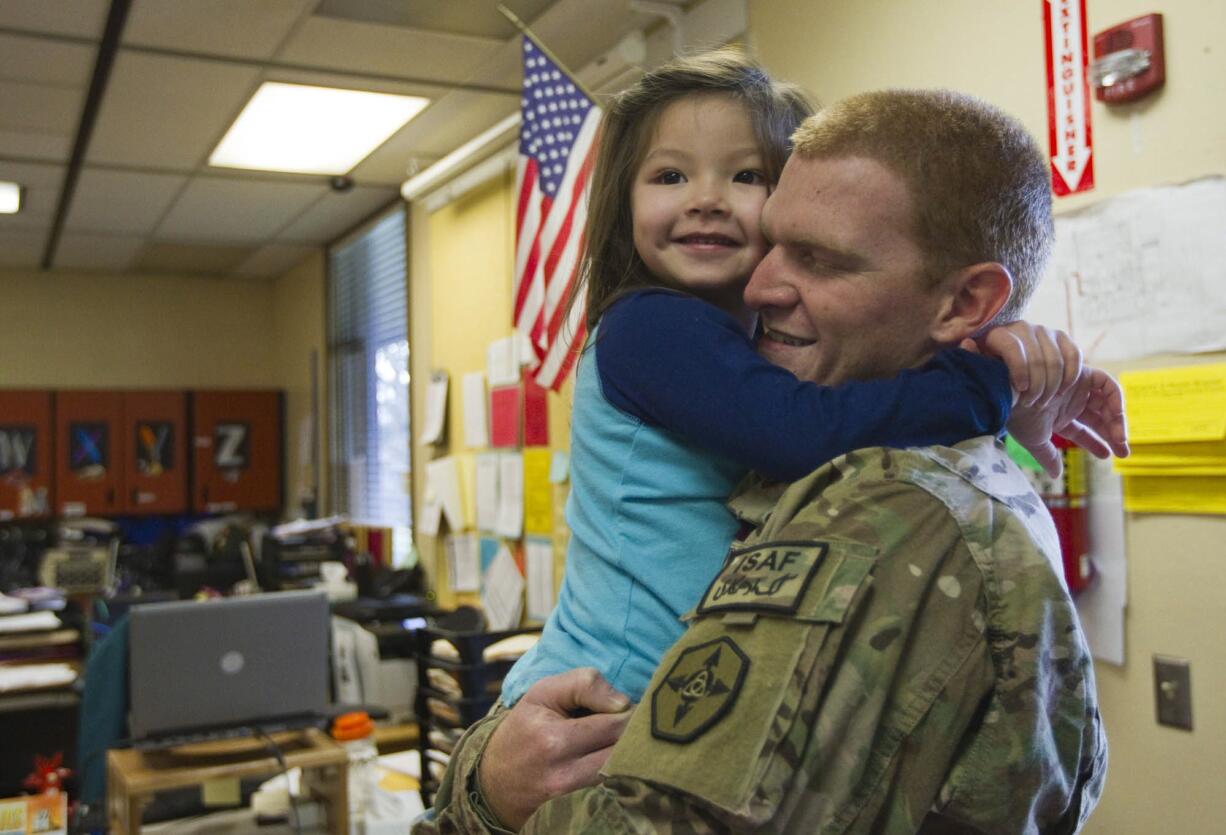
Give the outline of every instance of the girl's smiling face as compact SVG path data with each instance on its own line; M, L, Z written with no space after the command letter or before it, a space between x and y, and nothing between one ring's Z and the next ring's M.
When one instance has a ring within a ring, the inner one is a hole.
M631 193L634 247L651 273L664 285L682 289L710 301L745 322L749 317L741 295L750 275L769 249L760 227L760 215L769 191L760 150L747 110L728 95L692 95L669 104L660 113L654 133L636 173Z

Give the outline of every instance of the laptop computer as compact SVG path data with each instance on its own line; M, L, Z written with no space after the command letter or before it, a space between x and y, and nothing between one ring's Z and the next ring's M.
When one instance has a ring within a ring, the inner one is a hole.
M130 735L138 746L210 736L210 732L233 731L252 726L267 730L306 726L321 716L328 702L329 607L325 593L317 591L295 591L260 594L205 602L183 601L147 604L133 608L130 615L129 653Z

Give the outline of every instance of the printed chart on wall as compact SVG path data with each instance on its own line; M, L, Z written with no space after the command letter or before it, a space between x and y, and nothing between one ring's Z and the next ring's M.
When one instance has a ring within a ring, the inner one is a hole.
M1029 320L1067 330L1082 348L1088 360L1095 363L1123 361L1164 353L1193 353L1226 349L1226 294L1222 293L1220 272L1226 261L1226 179L1215 177L1180 185L1136 190L1057 218L1055 246L1047 275L1040 283L1025 315Z

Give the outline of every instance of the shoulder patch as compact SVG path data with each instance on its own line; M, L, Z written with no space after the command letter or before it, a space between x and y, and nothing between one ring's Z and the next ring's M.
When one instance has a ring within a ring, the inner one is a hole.
M735 702L751 662L731 638L721 637L684 650L657 686L651 697L651 727L654 738L681 743L693 741L724 718Z
M773 542L732 551L722 569L699 603L697 614L708 614L713 612L745 610L784 613L795 613L810 582L825 558L829 548L828 542Z

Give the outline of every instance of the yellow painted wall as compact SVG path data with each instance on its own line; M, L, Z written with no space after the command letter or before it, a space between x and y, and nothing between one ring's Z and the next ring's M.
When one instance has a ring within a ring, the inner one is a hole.
M1226 714L1220 694L1226 690L1226 656L1220 645L1226 630L1226 554L1226 518L1130 515L1127 524L1129 579L1125 667L1098 664L1099 693L1111 743L1111 764L1105 796L1086 831L1095 835L1162 832L1195 833L1223 832L1220 770L1226 747ZM976 94L1017 115L1046 146L1046 97L1041 6L1038 0L951 0L925 4L910 0L812 0L755 0L750 5L750 42L766 65L778 76L801 84L821 101L831 102L850 94L885 87L943 86ZM1226 52L1219 40L1226 31L1226 5L1218 0L1173 0L1158 7L1136 0L1088 3L1090 33L1142 14L1160 10L1165 16L1168 85L1155 98L1109 110L1095 101L1092 107L1097 189L1089 195L1058 201L1056 211L1065 211L1127 190L1226 172ZM1189 733L1155 725L1151 657L1155 652L1191 658L1195 732ZM1126 367L1190 361L1186 358L1158 358Z
M272 287L264 282L180 277L49 273L0 273L0 386L67 387L265 387L277 385L273 332L268 328L275 308Z
M485 369L488 343L511 334L511 265L513 261L514 231L511 174L504 175L427 216L425 241L413 241L427 250L431 291L427 308L432 324L428 340L415 331L415 353L427 349L425 372L412 375L415 406L424 406L424 392L432 370L445 370L451 375L446 433L449 444L428 447L415 443L415 472L423 476L425 463L435 457L463 450L462 375ZM423 563L431 566L433 585L443 606L477 602L477 595L452 593L440 540L420 535L417 542ZM415 507L422 508L421 492L415 492Z
M286 510L289 515L299 515L305 492L317 481L320 494L318 506L321 512L327 510L329 496L327 434L327 386L325 257L322 248L273 283L273 339L276 385L285 391ZM313 411L318 422L315 438L315 460L319 469L317 480L311 465L311 424ZM316 358L317 387L314 408L312 403L311 366L312 352Z
M415 204L410 213L409 280L412 358L411 363L414 427L424 423L424 395L432 370L446 370L450 376L447 444L429 448L414 440L414 508L422 507L425 463L437 456L468 451L463 444L462 375L486 369L486 348L492 340L510 336L513 304L511 295L514 231L513 174L509 172L431 214ZM420 556L443 606L476 602L476 595L456 595L450 591L440 544L431 537L417 535ZM569 449L570 382L557 394L549 394L550 442L554 448ZM555 492L555 501L562 501L564 490Z

